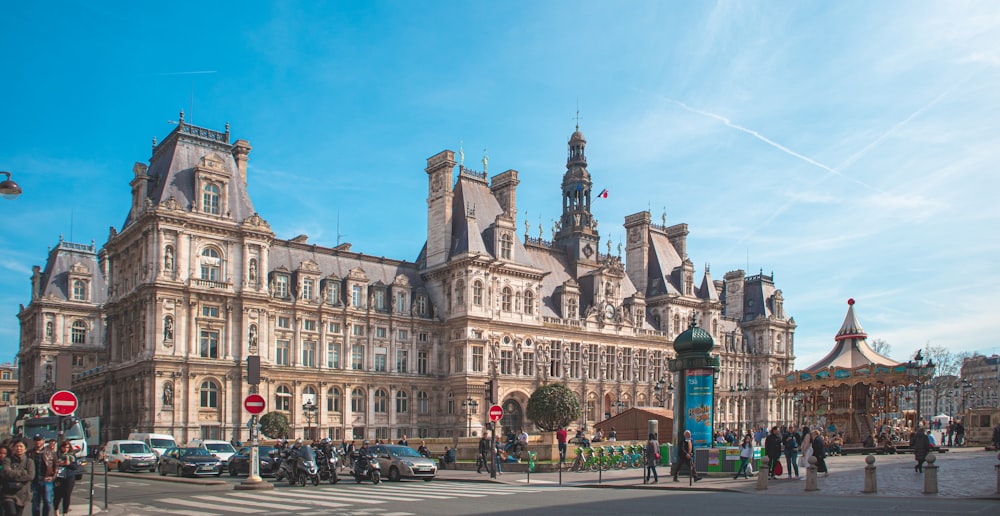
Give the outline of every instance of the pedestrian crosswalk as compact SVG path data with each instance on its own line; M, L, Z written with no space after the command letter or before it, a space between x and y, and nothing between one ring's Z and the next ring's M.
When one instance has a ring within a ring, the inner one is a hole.
M139 507L130 507L138 514L169 513L173 515L196 515L205 516L234 514L291 513L300 515L317 514L331 514L379 516L409 516L417 513L395 511L381 506L404 501L409 509L410 504L429 500L440 501L470 499L540 492L551 492L571 488L556 486L530 486L450 482L420 483L415 482L371 484L356 484L344 482L336 485L297 487L280 486L268 491L218 491L181 497L174 496L151 501Z

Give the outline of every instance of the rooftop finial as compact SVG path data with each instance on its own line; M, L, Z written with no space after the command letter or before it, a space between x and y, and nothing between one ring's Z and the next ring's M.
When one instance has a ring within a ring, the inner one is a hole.
M459 151L460 161L460 167L464 169L464 155L463 144L464 144L463 140L460 140L460 147Z
M184 112L182 108L179 113L179 125L183 125L184 121Z
M579 101L577 98L577 106L575 119L576 121L576 131L579 131L579 123L581 116L580 118L579 112L580 114L579 107Z
M484 148L484 155L482 159L483 169L483 173L488 173L488 157L487 150L488 149Z

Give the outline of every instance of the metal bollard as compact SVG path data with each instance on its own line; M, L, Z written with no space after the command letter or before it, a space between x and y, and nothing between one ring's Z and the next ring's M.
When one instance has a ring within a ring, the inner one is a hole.
M929 453L926 458L927 464L924 468L924 485L923 494L938 494L938 468L935 464L936 460L936 455L932 453Z
M875 457L872 455L868 455L865 459L866 464L864 476L864 493L877 493L877 482L875 461Z
M996 464L995 468L997 472L997 489L996 493L1000 495L1000 464ZM1000 453L998 453L997 457L999 461L1000 459Z
M809 465L807 469L805 491L815 491L819 490L817 476L817 465L818 460L814 455L808 458Z
M769 458L765 455L761 457L761 467L758 475L756 487L757 490L767 490L768 478L770 469L769 464Z

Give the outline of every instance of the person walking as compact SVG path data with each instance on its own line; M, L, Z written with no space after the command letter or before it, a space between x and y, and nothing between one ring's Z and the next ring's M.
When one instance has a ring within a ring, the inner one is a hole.
M790 431L783 444L786 463L789 479L800 477L799 468L797 461L798 457L798 440L797 433L793 431ZM794 468L794 478L793 476L793 467Z
M491 470L489 465L490 443L485 434L481 438L478 445L477 473L482 473L482 469L485 468L488 474Z
M749 479L748 468L754 453L754 448L752 438L748 433L744 438L739 448L740 463L736 473L733 478L737 479L742 472L744 478Z
M913 451L916 462L915 468L915 472L922 473L922 466L930 449L930 443L926 433L919 426L913 433L911 437L909 443Z
M781 438L778 432L778 426L773 426L770 431L764 442L764 451L769 460L769 479L775 479L776 466L780 460L782 452Z
M25 507L31 498L31 484L35 477L35 463L26 456L26 444L21 440L14 440L10 446L10 455L3 459L0 469L0 477L3 481L4 489L0 496L0 503L2 503L2 514L12 516L21 516Z
M1000 451L1000 423L993 429L992 440L994 448L994 451Z
M32 495L32 516L48 516L53 507L54 487L54 479L56 471L56 458L54 450L45 446L44 437L40 434L34 434L34 441L35 446L26 456L35 463L35 477L31 487Z
M818 430L813 430L812 435L812 445L813 455L817 460L816 464L817 468L817 473L822 473L824 477L829 475L829 474L825 460L826 455L825 448L825 442L823 437Z
M681 444L678 451L677 463L673 472L673 478L674 482L679 482L678 475L682 466L686 464L689 466L691 476L695 482L700 481L702 477L698 475L694 465L693 456L694 451L693 446L693 442L690 430L685 430Z
M54 487L54 499L53 508L58 516L64 516L69 513L71 502L71 496L75 485L78 463L69 441L63 441L59 446L57 454L57 470ZM62 508L60 512L60 504Z
M808 459L813 455L812 438L812 434L808 426L802 426L802 438L799 444L799 449L801 450L802 454L799 459L799 465L803 468L809 468L809 463Z
M568 433L564 425L557 430L556 435L557 439L560 462L561 463L565 462L566 458L567 448L567 437Z
M651 475L653 479L653 483L658 483L658 476L656 468L658 462L659 448L659 444L654 433L649 433L649 438L646 444L645 450L646 468L644 482L649 482Z
M494 467L497 475L503 475L502 466L502 462L503 464L505 453L503 443L498 435L494 444L494 452L495 458L494 463Z

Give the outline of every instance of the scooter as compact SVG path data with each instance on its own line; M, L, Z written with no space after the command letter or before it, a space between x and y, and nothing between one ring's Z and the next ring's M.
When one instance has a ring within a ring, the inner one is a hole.
M293 454L286 450L282 450L277 458L280 462L277 470L275 473L275 480L279 482L287 479L290 485L295 485L297 478L297 470L296 466L297 460Z
M317 465L317 456L314 450L309 446L304 446L299 451L296 471L297 481L300 486L305 486L307 482L311 482L314 486L318 486L320 482L319 469Z
M333 447L327 446L320 448L317 452L317 463L319 471L319 477L321 480L328 481L333 485L339 481L338 469L339 465L339 455Z
M380 464L375 455L370 453L358 453L354 460L354 468L352 473L357 483L361 483L364 479L370 479L373 484L379 484L381 480Z

